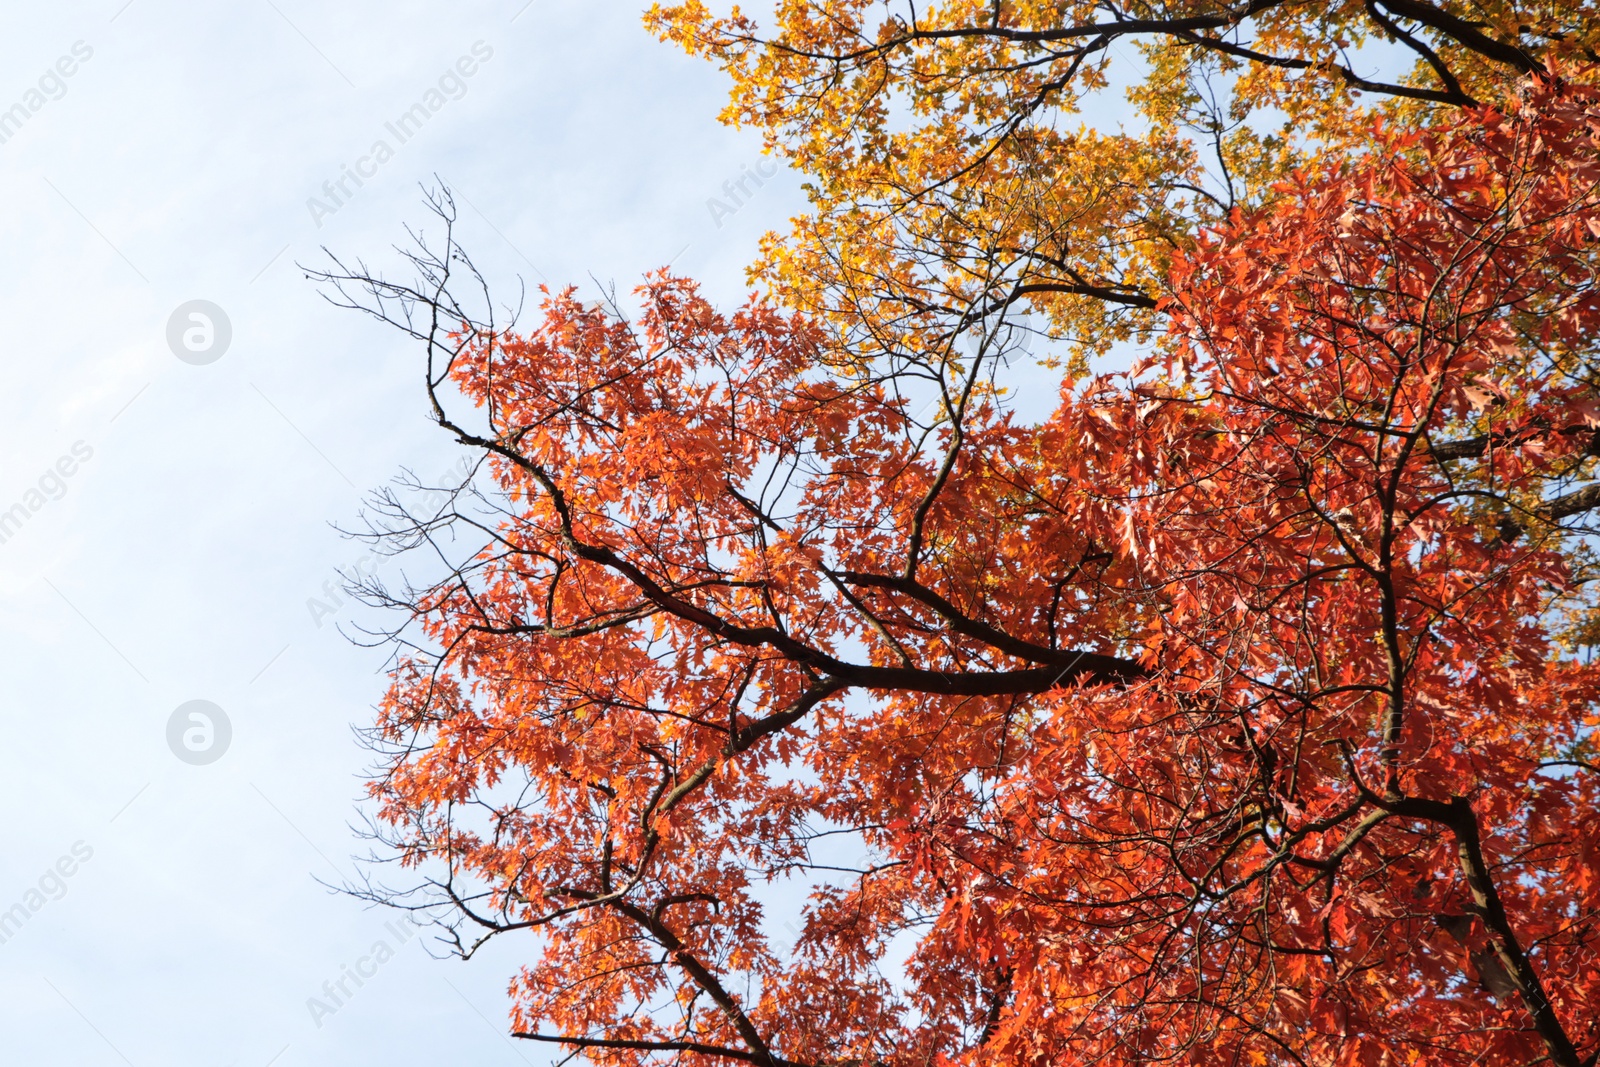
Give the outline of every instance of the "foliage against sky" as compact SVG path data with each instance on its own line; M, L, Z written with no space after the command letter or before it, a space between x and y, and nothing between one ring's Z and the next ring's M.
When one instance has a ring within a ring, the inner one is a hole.
M1294 166L1365 151L1374 118L1414 125L1472 103L1504 105L1522 76L1551 63L1593 58L1595 9L1587 0L1538 4L1256 0L1231 6L1202 2L954 2L932 5L875 0L783 1L769 26L695 2L653 7L646 22L663 37L719 63L734 82L724 120L752 127L809 179L815 210L765 248L753 271L797 307L830 312L857 352L899 345L908 331L940 337L952 316L1021 298L1049 313L1057 332L1092 352L1150 322L1171 256L1235 206L1259 204ZM1126 85L1139 114L1126 124L1103 121L1108 99Z
M473 277L453 245L417 256L424 283L412 289L361 276L372 309L426 341L434 418L486 464L458 506L419 520L388 499L412 544L467 532L486 546L427 589L370 592L411 626L373 737L384 758L372 788L391 853L425 878L416 895L376 896L448 915L463 952L502 933L529 938L528 962L511 986L514 1032L606 1063L909 1064L1593 1064L1600 1049L1600 831L1586 517L1600 503L1595 270L1600 105L1583 65L1589 22L1571 5L1529 27L1400 4L1256 7L1249 21L1174 6L1148 38L1147 135L1062 134L1034 120L1098 79L1099 37L1066 32L1107 7L958 5L868 27L865 4L783 5L776 44L694 5L651 14L659 30L730 65L736 118L757 123L815 180L815 212L769 244L755 270L774 290L731 312L710 307L690 280L657 274L638 290L639 313L547 292L536 323L521 331L475 319L456 295ZM1059 368L1059 407L1034 423L1010 415L1002 388L1016 305L1036 299L1060 335L1097 344L1131 314L1149 333L1131 373ZM1183 91L1237 59L1232 99L1280 109L1315 138L1222 137L1232 200L1207 199L1187 129L1204 94ZM1339 51L1387 20L1421 52L1418 70L1359 106ZM811 892L792 930L772 921L772 885Z

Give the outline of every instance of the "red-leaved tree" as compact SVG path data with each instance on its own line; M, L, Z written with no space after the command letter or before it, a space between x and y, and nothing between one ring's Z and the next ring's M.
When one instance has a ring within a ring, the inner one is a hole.
M527 963L511 984L513 1032L606 1065L1243 1064L1594 1064L1600 1048L1600 768L1593 742L1600 672L1586 661L1587 510L1600 503L1597 261L1600 105L1592 93L1543 80L1508 114L1480 108L1423 133L1375 132L1371 156L1298 178L1179 255L1160 305L1169 332L1129 373L1063 380L1053 414L1028 423L1004 399L1005 313L982 320L975 348L908 334L878 349L938 354L862 368L812 324L758 300L723 314L680 277L652 276L631 312L547 293L536 326L522 333L469 313L454 295L470 274L454 245L414 256L424 281L404 287L346 270L331 275L362 305L425 342L433 416L485 465L441 511L419 515L391 494L386 539L437 546L448 573L417 588L366 590L402 612L401 651L373 738L384 757L371 786L382 838L418 882L375 896L440 917L466 954L485 938L526 931Z

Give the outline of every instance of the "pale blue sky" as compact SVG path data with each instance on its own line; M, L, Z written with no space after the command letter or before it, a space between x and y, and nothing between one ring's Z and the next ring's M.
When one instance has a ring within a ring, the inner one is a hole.
M506 1041L504 987L529 944L496 946L469 964L428 959L414 938L318 1028L305 1002L388 935L384 916L324 890L312 876L336 881L359 846L349 831L366 755L350 737L382 690L381 653L352 647L330 625L357 617L351 605L318 628L306 602L364 552L327 526L352 521L361 495L409 465L430 476L453 460L450 445L424 420L417 351L362 318L325 306L294 265L320 263L319 245L386 264L407 223L426 222L416 183L439 172L462 198L462 237L509 297L515 278L632 283L673 257L723 299L737 298L758 235L801 207L798 181L785 173L717 228L705 201L760 157L758 137L716 124L725 89L717 71L650 39L639 26L640 5L511 0L379 2L108 0L12 7L0 45L0 108L43 101L0 148L6 322L0 410L0 509L44 501L0 546L0 795L8 812L0 851L0 911L43 901L0 947L0 1061L31 1065L240 1067L458 1062L484 1065L550 1062L551 1052ZM191 298L214 301L232 321L231 347L209 366L180 363L164 341L168 315ZM215 701L234 727L229 751L207 767L183 764L166 747L167 718L190 699ZM492 54L403 146L384 131L479 43ZM306 202L384 138L396 152L319 227ZM91 54L58 83L45 75L77 45Z

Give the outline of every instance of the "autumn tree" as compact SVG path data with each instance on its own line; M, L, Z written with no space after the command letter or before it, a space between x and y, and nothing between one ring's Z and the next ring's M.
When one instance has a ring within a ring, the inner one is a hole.
M791 305L823 318L851 353L894 354L915 334L930 346L994 308L1024 302L1043 315L1078 357L1162 327L1157 308L1173 256L1236 207L1260 205L1295 168L1364 152L1374 119L1414 126L1463 107L1505 106L1525 78L1552 63L1593 61L1600 43L1600 19L1591 0L1541 2L1392 0L1247 0L1243 2L1112 0L959 0L932 6L894 0L782 0L765 26L738 11L718 16L702 0L653 6L646 21L661 37L718 63L734 83L724 120L761 131L769 148L807 176L813 208L790 233L769 239L751 273ZM1126 94L1135 109L1124 123L1097 120Z
M928 1064L1586 1065L1600 1058L1600 828L1590 514L1600 503L1594 247L1600 232L1600 113L1582 11L1560 4L1540 18L1374 3L1127 11L1106 5L954 5L922 21L882 22L860 63L839 58L867 6L781 4L777 44L693 5L656 15L658 25L729 63L738 95L817 181L815 209L757 265L771 293L719 312L684 278L654 275L627 301L547 291L531 325L501 319L451 231L412 252L413 284L338 265L324 276L340 300L398 326L423 346L432 418L482 463L444 508L417 510L400 491L377 498L373 537L435 569L404 588L365 585L366 599L396 612L394 668L373 732L375 835L397 868L361 892L433 915L462 955L501 935L527 939L527 962L510 984L512 1033L600 1063L829 1067ZM1028 183L986 185L962 152L1019 168L1030 99L1062 101L1113 38L1151 36L1145 96L1170 133L1192 118L1194 65L1216 64L1238 98L1318 124L1313 138L1221 137L1223 165L1247 183L1233 201L1173 200L1184 178L1141 148L1077 154L1062 143ZM1048 417L1024 420L1009 403L1019 312L1047 315L1060 395ZM1334 90L1372 87L1337 48L1381 30L1421 57L1368 115ZM1069 202L1095 166L1176 183L1093 217ZM1129 371L1090 373L1083 352L1144 332ZM928 56L968 74L923 99ZM1067 188L1050 219L1031 197L1053 172ZM1035 252L1065 227L1058 263ZM1076 33L1095 11L1116 26Z

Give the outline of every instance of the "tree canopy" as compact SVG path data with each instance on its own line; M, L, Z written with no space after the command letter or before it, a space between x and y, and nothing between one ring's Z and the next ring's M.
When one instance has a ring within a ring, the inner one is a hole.
M855 356L904 347L910 334L934 344L972 316L1022 299L1047 314L1080 355L1152 328L1172 256L1239 205L1260 205L1294 168L1365 151L1374 119L1417 126L1458 108L1507 105L1526 76L1554 64L1595 61L1600 22L1588 0L1547 3L1306 2L998 2L963 0L934 5L876 0L780 0L767 29L737 11L722 17L693 1L652 7L646 21L660 36L719 63L734 83L724 120L761 130L769 146L807 176L815 210L767 244L752 273L792 306L828 316ZM1126 122L1093 121L1124 92L1135 109Z
M1420 4L953 4L927 11L832 0L779 5L773 34L690 3L648 15L658 32L723 63L735 82L728 119L753 124L811 180L812 211L764 245L748 303L719 311L689 278L652 274L627 305L547 291L532 324L497 322L453 233L411 254L420 280L404 285L340 266L324 275L347 300L419 339L433 418L482 463L438 510L382 494L375 538L443 561L437 581L362 591L397 613L395 666L373 730L376 836L414 882L363 891L436 916L463 955L501 934L528 939L527 962L510 984L512 1032L600 1064L803 1067L1017 1064L1585 1065L1600 1059L1600 719L1590 511L1600 505L1599 293L1600 119L1589 7ZM1061 132L1058 120L1112 75L1118 44L1135 47L1143 133ZM1011 404L1009 365L1026 356L1054 367L1060 395L1047 417L1023 418ZM1139 350L1130 369L1097 372L1089 356L1121 339ZM1024 309L1048 322L1038 351L1019 353ZM1372 74L1359 44L1388 40L1391 75Z

